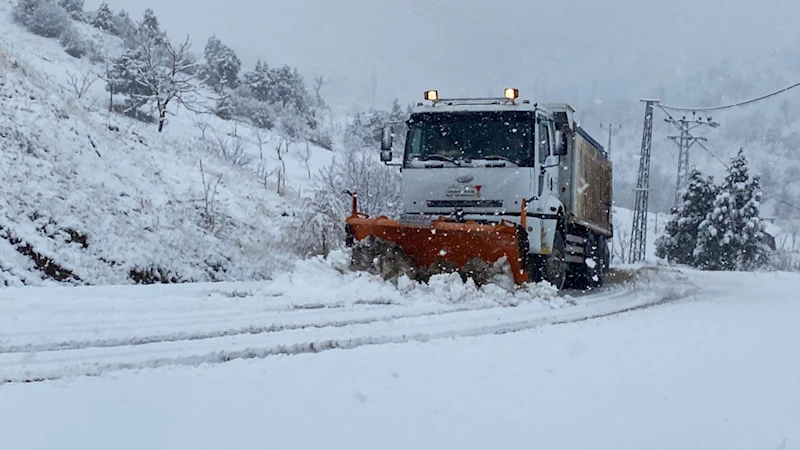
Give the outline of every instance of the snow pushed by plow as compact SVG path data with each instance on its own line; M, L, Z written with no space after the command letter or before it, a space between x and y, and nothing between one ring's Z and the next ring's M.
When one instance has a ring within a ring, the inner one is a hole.
M373 275L347 270L349 254L335 251L328 260L318 259L303 261L271 282L166 286L7 289L0 297L0 378L1 383L35 382L80 376L97 376L121 370L222 363L235 360L320 352L329 350L506 333L612 314L689 296L693 288L678 272L640 270L630 282L584 295L560 295L546 283L507 288L492 283L478 288L472 281L463 282L458 274L434 275L428 284L418 284L402 276L394 285Z

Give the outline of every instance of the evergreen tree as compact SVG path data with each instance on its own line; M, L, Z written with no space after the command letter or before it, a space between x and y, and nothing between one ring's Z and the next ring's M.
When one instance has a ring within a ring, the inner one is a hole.
M159 22L152 9L148 8L144 12L142 20L138 25L139 31L145 36L150 39L162 40L163 36L163 32L161 31Z
M103 2L100 6L95 14L91 24L95 27L99 29L113 34L117 34L117 30L114 21L114 16L107 3Z
M723 185L714 202L713 208L701 225L695 254L701 268L715 270L751 270L766 262L770 251L765 241L763 221L759 217L759 210L761 195L759 177L751 177L743 150L740 150L737 156L733 158Z
M112 32L126 41L130 41L136 29L136 25L125 10L121 10L120 12L113 16L112 20L113 26Z
M205 70L208 84L213 87L217 92L221 93L224 88L234 89L238 84L239 72L241 68L241 62L233 50L223 44L216 36L211 36L205 48L206 69Z
M706 218L708 212L712 210L718 190L710 177L704 177L698 170L693 170L690 174L688 187L681 192L681 202L673 210L665 227L665 234L656 241L656 255L667 260L672 263L696 266L699 264L695 257L694 252L697 242L700 225Z
M289 107L293 107L298 114L305 115L309 109L309 96L303 79L297 70L285 65L280 68L269 71L269 87L267 95L267 102L279 105L284 108Z
M270 84L269 81L269 69L267 65L258 60L255 69L251 72L246 73L244 76L244 82L249 89L255 99L264 102L268 101L269 97Z
M751 177L748 168L748 162L741 148L736 157L732 159L725 182L725 189L730 192L733 202L732 216L734 220L733 232L735 236L736 268L742 270L749 270L763 264L766 260L770 250L764 241L764 225L759 216L759 210L761 199L760 176Z
M696 267L706 270L733 270L736 266L736 256L734 222L731 213L734 208L733 199L729 191L723 190L715 198L713 207L699 227L697 243L694 253Z
M392 121L403 121L407 118L407 114L403 110L397 98L395 98L392 105L392 109L389 115L389 119Z

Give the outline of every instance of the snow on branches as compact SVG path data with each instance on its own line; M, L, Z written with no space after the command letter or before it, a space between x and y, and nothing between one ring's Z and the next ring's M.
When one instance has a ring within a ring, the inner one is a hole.
M165 33L154 33L152 27L140 27L136 37L136 44L111 63L107 74L108 88L114 94L122 94L127 96L126 103L129 111L149 104L154 105L158 114L158 130L163 132L169 107L173 104L181 105L193 111L192 104L198 95L198 91L203 82L196 74L197 65L189 50L191 46L188 36L184 42L176 46L167 37Z

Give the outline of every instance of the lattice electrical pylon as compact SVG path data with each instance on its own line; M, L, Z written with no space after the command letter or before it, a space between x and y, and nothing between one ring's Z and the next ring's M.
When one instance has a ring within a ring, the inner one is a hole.
M650 160L652 145L652 136L654 105L658 104L660 100L642 99L646 103L639 171L637 182L629 256L629 263L634 263L643 260L645 255L647 232L647 222L649 194Z
M679 136L669 136L679 147L677 174L676 182L675 201L676 206L680 202L681 190L688 185L689 175L689 150L696 141L702 141L707 140L704 138L691 136L690 131L700 126L707 125L716 128L719 124L712 121L711 116L705 119L699 118L693 113L692 119L687 119L685 116L680 119L675 119L670 116L664 120L675 126L681 133Z

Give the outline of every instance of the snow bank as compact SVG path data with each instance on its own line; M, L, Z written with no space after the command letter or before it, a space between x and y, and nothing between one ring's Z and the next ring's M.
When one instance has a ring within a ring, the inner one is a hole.
M293 304L302 304L306 298L330 299L330 303L349 304L389 304L406 305L410 303L481 304L488 306L515 306L523 303L543 302L552 307L564 306L567 300L558 296L558 292L549 283L527 284L523 286L514 285L509 275L507 280L499 279L494 282L478 288L470 278L465 283L457 273L433 275L428 283L418 283L404 276L393 283L385 281L379 276L360 271L353 271L349 269L350 254L349 250L332 251L327 259L318 257L296 262L290 271L278 274L268 286L253 294L286 298Z

